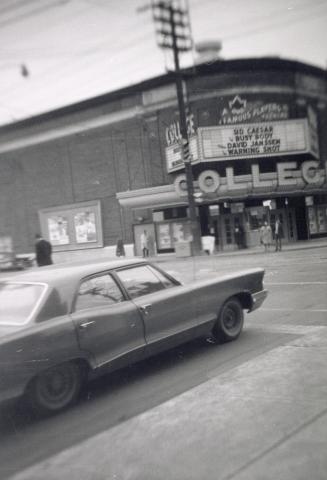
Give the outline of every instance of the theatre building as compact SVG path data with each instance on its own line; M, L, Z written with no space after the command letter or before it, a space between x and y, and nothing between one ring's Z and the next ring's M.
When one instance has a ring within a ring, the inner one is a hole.
M151 254L174 252L176 242L190 240L186 182L181 152L181 140L178 108L173 74L169 73L129 87L0 128L0 237L10 238L17 253L32 251L35 233L41 231L51 242L58 255L88 249L94 253L107 252L121 237L125 244L133 245L136 254L140 254L140 234L147 229L151 242ZM259 227L266 221L273 224L277 217L283 223L284 243L327 236L327 84L325 70L297 62L273 58L221 61L200 65L185 71L184 80L190 155L193 173L197 217L202 236L213 235L217 252L259 244Z

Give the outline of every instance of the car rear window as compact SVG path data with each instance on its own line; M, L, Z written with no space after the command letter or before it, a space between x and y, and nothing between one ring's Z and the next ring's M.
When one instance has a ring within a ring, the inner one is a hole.
M22 283L0 283L0 324L13 325L21 325L27 322L38 305L47 286L42 284Z

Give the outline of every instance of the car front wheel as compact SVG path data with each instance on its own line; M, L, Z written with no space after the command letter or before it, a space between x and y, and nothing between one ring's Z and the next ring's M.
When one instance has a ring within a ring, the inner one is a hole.
M55 413L71 405L77 398L80 391L82 380L80 368L77 364L70 362L53 367L47 370L38 375L32 382L28 391L29 400L34 411L41 414L48 414Z
M218 318L213 330L213 335L214 339L220 342L225 342L232 341L238 338L242 330L244 321L244 314L242 306L240 302L237 298L231 298L225 302L220 310Z

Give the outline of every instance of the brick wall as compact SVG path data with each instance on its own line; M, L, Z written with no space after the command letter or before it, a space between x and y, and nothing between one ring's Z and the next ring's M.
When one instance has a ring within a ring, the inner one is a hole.
M34 234L40 231L38 212L41 209L97 199L101 200L104 245L115 245L118 237L123 237L126 242L133 242L132 221L131 212L122 212L116 198L117 192L163 183L164 174L156 121L153 135L153 129L147 130L147 124L137 118L111 126L104 127L24 148L11 153L1 153L0 158L0 234L12 235L16 252L26 252L34 250Z

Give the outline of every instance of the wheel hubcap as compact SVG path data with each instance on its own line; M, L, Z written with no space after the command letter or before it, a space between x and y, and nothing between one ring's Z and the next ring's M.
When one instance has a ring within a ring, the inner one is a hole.
M74 373L69 369L63 368L59 368L54 371L52 371L40 378L38 384L38 392L41 403L46 406L52 408L59 408L69 402L73 396L76 388L76 379Z
M55 373L55 374L51 376L47 379L46 384L46 388L48 392L51 396L59 396L66 391L67 387L67 385L65 377L63 374Z
M236 311L230 307L228 307L225 312L223 319L223 321L224 325L227 330L231 330L235 329L238 325L238 316Z

